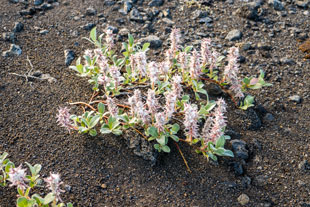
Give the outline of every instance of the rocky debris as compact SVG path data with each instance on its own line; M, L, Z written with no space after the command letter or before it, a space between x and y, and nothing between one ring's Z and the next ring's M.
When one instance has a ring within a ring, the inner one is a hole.
M86 15L88 16L92 16L96 15L97 12L96 9L92 8L94 7L90 7L86 9Z
M129 14L129 17L131 21L135 21L139 23L143 23L144 22L143 18L140 13L136 8L133 8Z
M200 21L197 21L201 24L205 23L206 24L214 22L213 21L213 19L209 17L205 17L198 20Z
M65 57L65 62L66 66L69 66L71 64L75 57L75 55L74 51L68 49L64 51Z
M156 49L161 47L162 46L162 42L159 37L158 37L154 35L150 35L144 38L141 38L138 42L142 44L142 45L147 42L150 43L150 48Z
M22 54L22 50L21 50L20 46L13 44L12 45L11 43L10 48L9 50L3 52L2 55L4 57L18 56Z
M247 4L242 6L236 10L235 15L236 15L243 18L256 21L259 18L258 13L258 9L260 5L258 5L254 3L249 3Z
M126 28L122 28L121 30L120 28L119 35L122 36L129 36L127 35L131 32Z
M227 36L225 38L225 39L230 41L234 41L238 40L242 38L242 32L236 29L232 30L227 34Z
M14 3L19 3L19 0L9 0L9 2Z
M42 35L46 35L45 34L49 33L49 30L41 30L38 32Z
M34 5L37 6L41 5L44 1L42 0L34 0Z
M212 83L210 83L206 85L207 91L209 95L217 96L221 94L222 94L222 90L218 84Z
M29 74L28 79L30 81L34 81L35 79L42 80L46 80L50 83L54 83L58 81L57 80L49 74L44 74L40 71L34 71L33 73Z
M26 16L30 15L30 16L35 14L36 12L35 8L30 8L22 10L19 12L21 16Z
M86 25L82 26L83 29L87 31L89 31L97 25L94 23L87 23Z
M243 187L244 188L248 188L250 186L252 181L250 177L246 176L244 176L243 178L242 176L241 183Z
M289 97L289 100L297 103L301 103L301 97L298 95L293 95Z
M171 20L168 18L163 18L162 21L164 23L168 25L168 26L172 26L175 25L175 22Z
M281 1L277 0L268 0L268 4L272 6L273 6L274 9L278 11L283 11L285 9Z
M249 155L248 151L246 147L247 145L245 141L237 139L233 140L230 141L230 142L232 146L233 151L236 157L239 158L246 160L248 159Z
M112 30L113 34L117 34L119 30L118 29L118 28L110 25L108 26L107 27L108 30Z
M299 7L305 9L307 9L309 7L310 3L310 1L308 0L299 0L295 1L295 4Z
M43 10L49 10L53 8L53 5L48 3L45 3L41 5L43 6L39 7Z
M256 176L253 180L253 184L256 186L262 187L267 185L268 183L268 179L270 178L266 175L260 175Z
M16 32L21 32L24 28L24 27L23 23L19 22L15 22L14 25L13 31Z
M125 14L128 14L131 10L133 7L133 5L131 1L125 1L124 4L123 10Z
M241 194L238 198L238 202L242 205L244 205L249 204L247 203L251 200L250 199L246 194Z
M15 40L15 33L11 32L6 32L2 34L2 36L3 40L11 42L14 42Z
M148 6L153 7L158 6L162 6L164 4L164 0L152 0L148 5Z
M298 169L305 171L309 171L310 169L310 165L307 160L304 160L298 164Z
M195 19L193 20L204 18L208 16L208 12L206 11L199 10L195 10L192 15L191 19Z
M264 117L264 121L269 122L271 122L275 120L274 116L270 113L267 113Z
M239 176L243 174L244 172L242 164L239 162L233 162L232 165L233 169L235 173L235 175Z
M250 130L257 130L261 128L262 124L261 120L256 112L253 108L248 108L250 109L247 109L245 113L246 113L246 115L245 119L246 119L250 122L246 123L248 124L247 128Z

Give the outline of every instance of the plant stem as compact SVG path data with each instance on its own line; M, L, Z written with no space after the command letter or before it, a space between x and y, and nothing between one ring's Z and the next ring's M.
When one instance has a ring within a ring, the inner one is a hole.
M178 144L178 143L175 142L175 146L176 145L178 150L182 157L187 169L189 173L193 173L192 172L189 167L187 162Z

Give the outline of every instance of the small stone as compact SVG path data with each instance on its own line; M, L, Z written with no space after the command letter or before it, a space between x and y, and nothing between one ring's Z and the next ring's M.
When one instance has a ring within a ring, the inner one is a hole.
M2 55L4 57L18 56L22 54L22 50L21 50L20 46L13 44L12 45L11 43L10 48L9 50L3 52Z
M264 117L264 121L271 122L275 120L274 116L270 113L267 113Z
M172 26L176 23L174 22L168 18L163 18L162 21L163 22L168 25L171 26Z
M195 19L193 20L197 19L204 18L208 16L208 12L206 11L199 10L195 10L192 15L191 19Z
M7 33L3 33L2 37L5 41L14 42L15 40L15 34L12 32L5 32Z
M257 20L258 18L258 10L259 6L252 4L247 4L237 9L235 14L243 18L251 20Z
M43 2L43 0L34 0L34 5L37 6L42 4Z
M124 2L124 6L123 10L125 13L126 14L130 12L133 6L133 5L131 1L126 1Z
M54 83L58 81L57 80L49 74L42 74L41 78L46 80L50 83Z
M92 7L90 7L86 9L86 15L88 16L92 16L96 15L97 11Z
M65 57L65 62L66 66L69 66L71 64L75 57L75 55L74 51L68 49L64 51Z
M305 170L310 170L310 165L307 160L304 160L298 164L298 168L301 170L307 171Z
M135 21L139 23L143 23L144 22L143 18L140 13L136 8L133 8L130 13L130 15L129 13L130 19L131 21Z
M42 3L41 9L44 10L49 10L53 8L53 5L48 3L44 3L43 5Z
M39 33L42 35L44 35L50 32L48 31L50 30L41 30Z
M164 4L164 0L152 0L148 5L148 6L153 7L158 6L162 6Z
M268 179L270 178L266 175L260 175L256 177L255 177L253 181L253 184L257 186L262 187L268 184Z
M15 24L13 30L15 32L21 32L24 28L24 27L23 23L19 22L15 22Z
M72 187L71 186L66 184L64 187L67 192L71 192Z
M293 59L285 57L283 58L280 59L280 60L282 64L289 65L295 65L296 63Z
M151 43L150 44L150 48L156 49L161 47L162 46L162 42L159 37L158 37L154 35L150 35L146 37L139 40L140 43L143 44L147 42Z
M244 172L242 164L239 162L235 162L233 163L233 167L235 174L235 175L239 176L243 174Z
M305 182L301 180L297 180L296 182L299 187L301 187L305 185L306 183Z
M278 11L283 11L285 9L281 1L277 0L268 0L268 4L272 6L273 6L274 9Z
M302 0L299 0L295 1L295 4L299 7L304 8L302 9L307 9L307 8L310 3L308 0L300 1Z
M225 38L225 39L230 41L234 41L238 40L242 38L242 34L241 31L240 31L236 29L235 29L231 31L230 31Z
M235 140L231 140L230 143L232 144L232 148L236 156L236 157L246 160L248 159L248 150L246 148L246 142L242 140L236 139Z
M251 181L252 181L250 177L246 176L244 176L241 181L243 187L246 188L247 188L251 185Z
M19 3L19 0L9 0L9 2L14 3Z
M89 23L83 26L84 31L85 30L89 31L97 25L94 23Z
M207 88L207 90L208 94L216 96L222 94L222 90L218 85L218 84L211 83L209 84L208 84L206 88Z
M238 202L242 205L246 205L250 200L248 196L245 194L241 194L238 198Z
M206 23L207 24L208 23L212 23L213 21L213 19L209 17L205 17L198 20L200 21L197 21L201 24Z
M122 28L121 30L120 28L119 35L123 36L127 36L129 34L129 30L126 28Z
M301 97L298 95L293 95L289 97L289 100L297 103L301 103Z
M117 34L119 30L118 29L118 28L110 25L107 27L108 30L112 30L113 34Z
M106 184L102 184L101 187L102 189L106 189L107 187L107 185Z

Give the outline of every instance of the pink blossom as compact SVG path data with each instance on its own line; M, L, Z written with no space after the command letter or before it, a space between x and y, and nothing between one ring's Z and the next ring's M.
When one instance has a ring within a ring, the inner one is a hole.
M155 85L155 84L158 80L159 72L157 65L157 63L156 62L152 62L148 64L148 70L151 83L152 87L153 89Z
M159 104L157 99L155 95L155 91L150 89L148 91L146 104L147 104L149 111L152 115L153 117L159 107Z
M140 101L136 103L136 113L137 117L141 120L144 125L146 125L150 123L150 120L151 118L148 111L145 108L144 103L143 105L142 101Z
M178 56L179 62L182 69L183 75L184 73L188 68L189 63L188 58L188 56L186 52L180 52Z
M131 63L137 66L138 73L141 74L139 75L143 77L147 74L146 73L147 60L145 52L136 52L138 53L134 54L132 59L133 63Z
M98 48L99 49L95 49L94 52L97 57L96 63L97 63L100 69L100 72L104 74L106 74L106 73L109 69L108 59L106 58L102 52L102 50Z
M211 55L212 55L211 52L210 47L211 43L211 39L208 39L206 38L202 40L201 45L201 51L202 61L202 65L204 65L204 66L209 63L210 63Z
M174 30L173 28L170 34L170 38L171 44L170 49L172 54L174 55L179 48L179 45L181 37L180 29L178 29L174 28Z
M165 118L165 114L164 112L160 112L160 113L155 114L155 126L158 130L158 132L160 132L164 131L164 125L166 124L167 120Z
M199 137L198 126L198 120L199 116L197 107L196 105L184 104L184 114L185 112L184 122L183 122L185 127L187 138L188 141L192 141L193 138Z
M111 29L107 29L106 32L106 39L105 37L106 43L109 49L112 49L114 45L114 35L112 30Z
M202 135L205 143L207 145L208 142L212 142L215 143L217 139L224 135L224 130L226 126L226 118L224 115L224 114L226 111L226 105L225 101L221 98L217 100L217 106L215 109L213 114L207 119L202 131Z
M47 188L50 189L55 196L56 197L56 201L60 200L62 203L61 197L60 199L60 194L66 191L63 191L65 190L60 189L60 185L64 184L63 183L62 181L61 183L60 175L58 174L54 174L50 173L50 177L44 179L44 180L47 184Z
M107 100L106 100L108 108L108 110L110 114L110 115L114 117L118 115L118 108L116 104L113 99L108 96L107 95Z
M190 68L190 74L192 79L198 79L201 73L200 62L200 58L199 53L195 50L194 50L191 57Z
M172 91L168 92L166 92L165 95L166 101L165 108L166 120L169 120L172 116L175 111L175 107L177 99L177 95Z
M11 168L8 174L9 175L9 179L7 179L11 182L10 186L16 186L21 189L24 190L28 187L25 182L29 180L27 179L26 178L26 172L25 174L26 169L22 169L22 165L18 166L20 167L15 168Z
M172 86L172 91L176 94L177 98L180 98L181 97L182 89L183 91L181 83L182 81L182 77L178 75L174 75L172 79L173 79Z
M58 110L58 115L56 116L57 118L58 125L59 125L65 128L70 132L71 129L75 129L75 126L74 128L73 123L71 119L70 118L71 114L70 116L69 109L66 107L60 107Z
M164 61L159 64L159 68L160 74L166 76L168 73L170 68L169 64L170 66L170 62L169 61L167 62L168 61Z
M90 57L92 60L94 53L93 55L93 51L89 49L88 49L84 51L84 55Z
M110 69L110 71L109 71L112 78L114 79L115 83L115 88L117 89L120 84L124 79L124 78L121 74L118 67L116 66L111 66Z

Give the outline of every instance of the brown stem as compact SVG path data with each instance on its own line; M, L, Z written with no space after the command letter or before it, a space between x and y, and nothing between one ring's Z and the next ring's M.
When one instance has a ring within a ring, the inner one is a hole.
M69 103L70 105L74 105L81 104L85 105L94 111L98 111L96 109L89 104L84 102L75 102L73 103Z
M176 147L177 145L178 150L182 157L187 169L189 173L193 173L192 172L189 167L187 162L178 144L178 143L175 142Z

